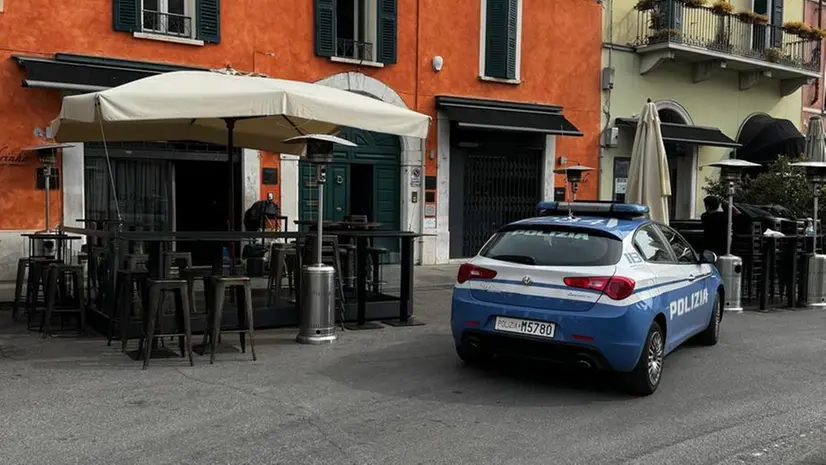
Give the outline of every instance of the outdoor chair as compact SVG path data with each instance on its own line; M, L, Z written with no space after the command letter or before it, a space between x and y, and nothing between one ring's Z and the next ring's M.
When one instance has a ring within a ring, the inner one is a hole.
M34 259L30 257L18 259L18 261L14 297L12 312L12 317L15 322L18 318L19 309L22 303L23 299L24 284L32 279L30 269L31 271L31 265Z
M389 252L387 248L377 247L368 247L367 252L370 258L370 268L371 270L369 283L372 289L372 292L377 294L381 292L381 286L387 283L382 280L383 276L382 269L382 257L386 256Z
M180 274L180 270L187 269L192 267L192 256L190 252L164 252L163 257L164 275L168 278L173 277L172 273L173 267L177 267Z
M79 335L86 335L86 306L84 288L84 271L82 265L74 265L59 263L49 264L45 288L45 308L41 321L41 331L43 339L48 337L52 319L55 314L77 314L79 318ZM71 289L66 285L71 283Z
M189 300L186 281L179 279L164 279L160 280L148 279L148 285L147 300L144 305L143 319L144 327L143 333L139 343L138 353L143 355L143 370L148 369L154 338L173 337L178 336L182 358L188 356L190 366L194 365L192 353L192 337ZM161 323L164 293L173 292L175 303L175 313L178 324L174 330L167 331Z
M245 276L214 276L210 292L212 298L208 301L207 320L207 326L204 333L203 342L204 347L209 347L210 353L210 364L214 363L218 342L222 333L238 333L242 353L246 353L246 341L245 337L248 333L250 340L250 347L253 361L257 360L255 352L254 337L254 317L252 303L250 278ZM237 308L238 324L236 328L226 329L222 328L222 316L227 290L235 290L235 303Z
M39 308L46 306L46 286L49 266L53 264L59 264L63 261L53 258L48 258L34 257L30 263L29 268L29 278L27 282L26 301L27 329L32 330L33 328L32 321Z
M116 332L114 326L118 327L119 340L121 341L121 351L126 352L129 337L128 336L129 323L133 316L141 314L142 310L136 310L136 304L142 307L146 296L149 271L144 269L124 269L117 272L117 288L115 294L115 304L110 314L108 339L106 344L110 346Z
M288 280L288 288L291 295L293 291L293 274L295 270L295 266L289 266L288 261L294 262L295 248L294 244L274 243L271 246L270 259L270 266L268 278L267 293L267 306L269 307L281 297L281 293L283 286L282 282L285 274Z
M212 265L206 265L202 266L191 266L179 271L179 277L187 282L187 289L189 297L191 311L193 314L198 313L196 301L195 288L195 283L196 279L203 279L205 299L205 313L210 298L209 294L209 290L212 274Z

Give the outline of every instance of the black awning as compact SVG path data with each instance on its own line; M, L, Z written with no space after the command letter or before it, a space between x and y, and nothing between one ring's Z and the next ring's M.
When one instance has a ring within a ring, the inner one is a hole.
M475 129L533 132L569 136L583 136L582 132L562 115L562 108L557 106L477 99L446 96L436 96L436 102L437 108L444 110L451 121L457 123L459 127Z
M719 128L697 126L662 122L661 127L662 136L664 142L674 142L688 144L733 148L737 148L741 145L724 134ZM637 124L637 120L633 118L617 118L616 123L620 126L635 128Z
M85 92L99 91L165 72L184 70L196 70L200 68L195 68L164 64L79 55L58 53L52 58L17 56L11 57L26 71L26 77L23 82L23 87L33 87Z
M805 138L790 120L774 118L768 115L763 114L750 117L741 130L738 139L742 146L738 151L737 158L756 163L770 163L776 161L779 155L794 157L802 155L805 148Z

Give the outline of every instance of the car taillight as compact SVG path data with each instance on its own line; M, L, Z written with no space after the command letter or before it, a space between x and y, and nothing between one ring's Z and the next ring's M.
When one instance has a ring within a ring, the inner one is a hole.
M481 267L467 263L460 266L457 277L458 284L461 284L471 279L492 279L497 275L496 271Z
M629 278L620 276L615 276L611 277L567 277L563 280L566 286L577 288L601 291L610 298L614 300L622 300L633 294L635 287L635 281Z

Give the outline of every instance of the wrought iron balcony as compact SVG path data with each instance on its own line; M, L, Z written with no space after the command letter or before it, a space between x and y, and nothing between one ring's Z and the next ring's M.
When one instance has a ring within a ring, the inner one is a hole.
M706 6L691 6L684 0L641 0L637 6L637 32L635 43L638 53L646 55L640 72L645 74L666 59L696 63L703 62L707 65L714 60L716 69L729 67L738 71L755 73L754 82L761 77L797 81L787 85L784 94L791 93L810 79L819 77L821 39L809 31L793 31L783 26L768 24L768 17L749 13L729 13ZM703 73L695 69L695 83L704 80ZM754 84L744 85L741 81L741 88L747 88Z
M337 41L336 57L347 58L366 61L373 61L373 44L349 39L343 39L339 38Z
M143 32L149 32L155 34L177 37L192 38L192 18L187 16L156 11L148 10L142 10L143 19L142 26Z

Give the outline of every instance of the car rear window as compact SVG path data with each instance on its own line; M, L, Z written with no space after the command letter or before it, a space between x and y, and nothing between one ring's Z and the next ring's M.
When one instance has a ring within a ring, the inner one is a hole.
M617 238L601 231L579 228L570 228L554 226L525 226L505 229L495 234L481 250L480 255L487 258L539 266L599 266L614 265L619 262L622 250L622 242Z

